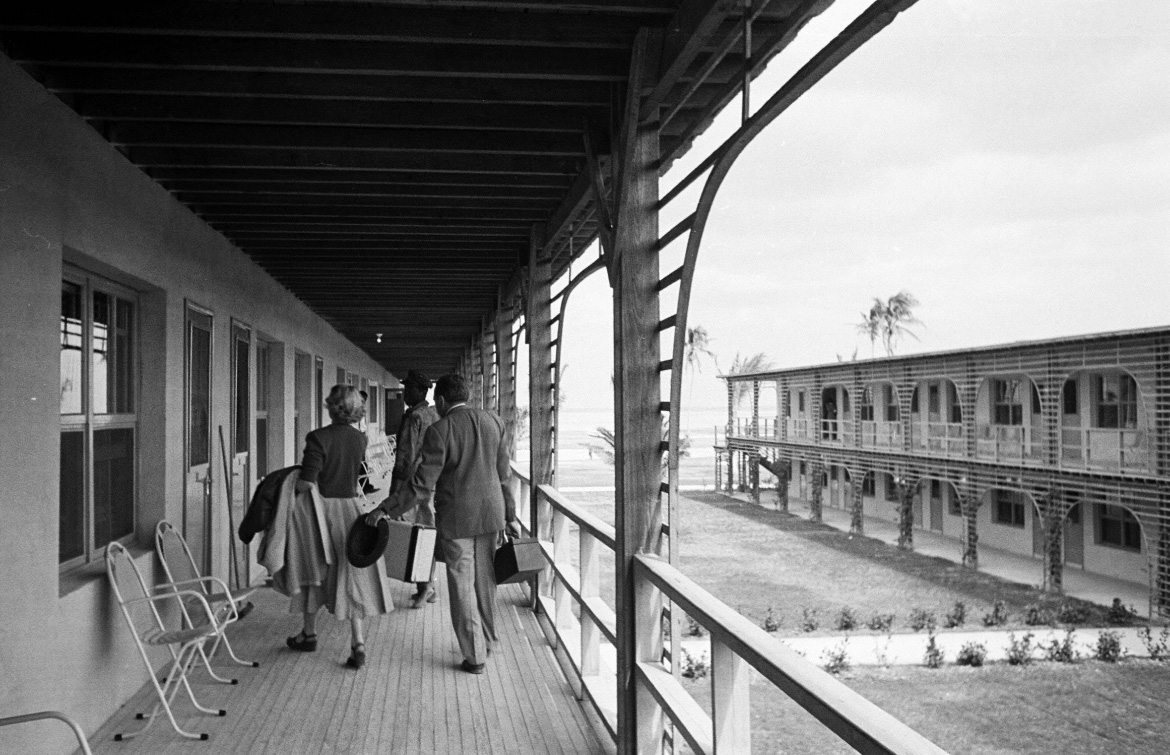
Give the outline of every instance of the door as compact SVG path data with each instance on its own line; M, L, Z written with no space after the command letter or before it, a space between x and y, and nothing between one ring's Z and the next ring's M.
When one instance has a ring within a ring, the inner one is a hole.
M230 466L230 481L232 524L237 527L245 513L246 506L251 494L250 458L251 424L250 410L251 404L251 349L252 333L249 326L233 320L231 337L232 405L230 446L226 451ZM233 539L232 553L234 574L239 584L250 584L251 548L235 540L235 532L228 535ZM255 540L251 547L258 546Z
M212 478L211 459L211 372L212 317L209 312L188 304L186 316L185 381L186 404L185 419L185 490L183 514L183 533L201 574L209 574Z
M1066 563L1083 567L1084 553L1084 528L1082 514L1082 505L1078 503L1071 508L1064 521L1064 551Z
M943 532L944 511L943 506L941 481L937 480L930 480L930 529L939 533Z

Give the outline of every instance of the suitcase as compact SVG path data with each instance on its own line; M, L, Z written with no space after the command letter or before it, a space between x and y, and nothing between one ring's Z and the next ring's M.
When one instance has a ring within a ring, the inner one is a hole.
M430 581L436 542L436 528L402 521L388 521L390 535L383 556L388 577L405 582L425 582Z
M545 557L538 540L534 538L510 538L495 552L493 565L497 584L504 584L523 581L543 571L546 566Z

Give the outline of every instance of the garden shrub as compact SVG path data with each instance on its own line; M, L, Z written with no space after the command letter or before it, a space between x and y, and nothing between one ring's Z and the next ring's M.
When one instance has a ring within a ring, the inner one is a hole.
M856 629L858 622L854 610L847 606L841 609L837 617L836 628L840 631L850 631Z
M982 622L984 626L989 627L1000 626L1007 623L1008 619L1008 613L1006 603L1002 600L995 600L991 613L985 613L982 618Z
M1081 604L1066 602L1059 606L1056 617L1057 622L1064 624L1083 624L1089 621L1090 615L1089 609Z
M1094 656L1097 660L1110 663L1115 663L1120 660L1123 655L1120 636L1118 632L1110 630L1104 630L1099 635L1094 650Z
M1038 604L1030 604L1025 607L1023 617L1024 623L1028 626L1034 626L1049 625L1053 623L1053 615L1049 610Z
M944 628L954 628L961 627L965 624L966 616L966 605L961 601L956 601L951 609L946 615L944 619Z
M1010 665L1027 665L1031 663L1033 659L1033 642L1034 636L1030 631L1021 638L1017 639L1014 633L1009 634L1009 646L1007 654L1007 660Z
M838 645L831 648L826 648L822 654L822 668L829 673L835 675L847 670L850 668L847 650L847 639L843 639Z
M1045 655L1046 660L1064 663L1074 663L1080 659L1080 653L1075 647L1073 640L1074 630L1068 629L1065 634L1063 639L1052 638L1044 647Z
M819 628L820 622L816 609L812 609L804 608L802 614L801 629L805 632L811 632L815 631Z
M891 629L895 615L891 613L886 614L874 613L868 621L866 626L871 630L887 632Z
M691 637L701 637L705 635L705 629L692 617L686 616L685 626L683 630L684 636Z
M927 645L924 656L924 663L928 668L937 669L943 664L944 658L944 653L938 645L933 626L929 629Z
M681 675L685 678L697 680L707 676L709 669L709 665L703 656L693 656L683 648L681 662Z
M768 606L764 619L763 618L761 625L764 630L768 632L775 632L779 630L781 626L779 619L775 614L772 606Z
M973 642L968 642L963 645L956 656L956 665L966 666L979 667L984 665L987 654L987 649L985 643Z
M919 608L915 608L911 610L909 617L909 624L912 630L916 632L928 627L932 629L936 624L935 613Z
M1156 661L1165 661L1170 659L1170 627L1164 627L1155 639L1151 627L1145 626L1138 629L1138 636L1143 641L1150 659Z
M1137 615L1135 608L1123 606L1121 599L1116 597L1112 599L1112 604L1107 613L1106 619L1110 625L1127 625L1131 624Z

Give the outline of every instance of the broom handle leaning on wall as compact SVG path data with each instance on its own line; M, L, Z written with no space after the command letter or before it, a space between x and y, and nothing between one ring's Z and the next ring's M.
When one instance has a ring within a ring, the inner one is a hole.
M232 476L227 457L225 440L222 425L218 425L218 430L221 449L221 457L224 469L224 475L227 498L227 511L229 522L229 541L230 553L229 580L234 590L240 590L240 579L235 542L236 534L232 509L233 501Z

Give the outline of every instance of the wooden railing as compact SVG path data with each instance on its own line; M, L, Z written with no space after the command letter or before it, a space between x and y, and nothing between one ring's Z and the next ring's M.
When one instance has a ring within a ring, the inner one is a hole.
M676 749L681 735L697 755L727 754L746 755L751 752L749 669L754 669L858 752L870 754L946 755L940 748L799 655L656 556L634 556L635 620L639 662L633 672L638 687L635 736L643 752L661 752L665 719L673 723ZM537 487L537 534L550 564L533 597L534 607L544 614L547 635L578 698L589 702L617 743L617 686L615 613L600 596L600 545L612 555L616 539L613 527L574 504L549 485ZM708 715L663 660L662 602L666 601L692 618L709 633L712 688L712 715ZM526 474L514 466L514 479L519 480L522 521L529 522L530 483ZM577 538L572 538L571 525L577 525Z

